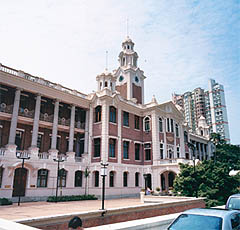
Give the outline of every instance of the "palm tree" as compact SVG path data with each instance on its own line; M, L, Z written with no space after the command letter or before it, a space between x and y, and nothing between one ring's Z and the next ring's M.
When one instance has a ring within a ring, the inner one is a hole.
M87 195L87 188L88 182L88 178L91 172L90 171L88 165L85 169L84 173L85 181L85 195Z

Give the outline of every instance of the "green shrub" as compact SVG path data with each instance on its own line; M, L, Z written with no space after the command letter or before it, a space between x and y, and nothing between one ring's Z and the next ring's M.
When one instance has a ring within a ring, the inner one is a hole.
M4 198L0 198L0 205L12 205L12 201L8 200L10 199Z
M88 200L97 200L97 196L96 198L95 195L74 195L70 196L61 196L57 197L57 201L56 198L56 196L49 196L47 200L47 202L57 202L55 201L62 202L73 201Z

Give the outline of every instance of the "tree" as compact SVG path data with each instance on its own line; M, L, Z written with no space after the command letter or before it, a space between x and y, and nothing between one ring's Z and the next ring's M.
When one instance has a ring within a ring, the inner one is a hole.
M194 184L198 189L198 195L201 197L206 197L206 203L207 207L212 206L225 204L226 200L231 194L239 192L240 176L238 175L234 176L230 176L229 173L232 169L239 170L240 168L240 147L228 144L218 144L216 150L217 156L215 161L211 160L206 160L197 164L195 174L193 172L193 166L186 164L180 164L180 172L177 176L174 182L174 188L173 192L176 194L179 194L183 196L193 196L194 192Z
M85 194L86 196L88 192L87 188L88 182L88 177L89 177L91 172L90 171L88 166L87 166L84 171L85 183Z

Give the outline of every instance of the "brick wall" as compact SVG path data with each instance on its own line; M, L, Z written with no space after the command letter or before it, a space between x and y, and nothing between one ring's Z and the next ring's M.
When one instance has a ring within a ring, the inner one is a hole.
M89 213L79 213L79 217L83 220L83 224L84 228L92 227L97 226L116 223L146 218L164 215L181 212L188 209L195 208L205 208L205 203L203 199L198 199L196 200L191 200L187 201L185 200L178 202L165 203L151 204L147 205L147 204L137 206L118 209L112 209L108 210L102 217L102 211L92 211ZM54 217L37 219L37 218L30 221L21 221L21 223L26 224L30 226L37 227L46 230L67 230L68 221L74 216L69 214L64 216L63 215Z

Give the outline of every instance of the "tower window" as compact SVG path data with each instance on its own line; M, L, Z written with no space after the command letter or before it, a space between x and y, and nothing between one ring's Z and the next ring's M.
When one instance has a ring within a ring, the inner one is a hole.
M100 122L101 120L101 106L97 106L95 109L95 122Z
M124 77L122 76L119 77L119 82L122 82L124 79Z
M106 80L105 83L105 87L108 87L108 84Z
M109 121L113 123L116 123L116 108L112 106L110 106L110 112L109 117Z
M139 79L136 75L135 79L135 83L136 81L138 84L139 80Z

